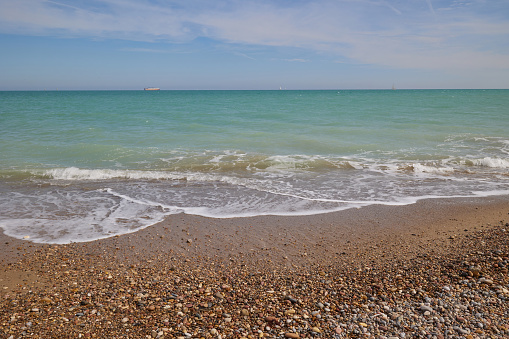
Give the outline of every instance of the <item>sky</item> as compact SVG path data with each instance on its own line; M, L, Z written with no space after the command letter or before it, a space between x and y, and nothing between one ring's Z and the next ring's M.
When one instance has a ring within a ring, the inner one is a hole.
M122 89L131 90L153 87L164 89L346 89L430 88L509 88L509 0L217 0L0 0L0 90L97 90Z

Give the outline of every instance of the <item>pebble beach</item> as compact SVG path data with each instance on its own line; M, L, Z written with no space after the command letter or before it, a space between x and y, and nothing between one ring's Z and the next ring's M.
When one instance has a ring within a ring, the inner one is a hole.
M249 218L215 219L185 215L173 215L161 223L134 233L91 242L61 245L43 244L1 236L0 273L0 338L363 338L509 338L509 196L491 198L447 199L424 200L407 206L373 206L320 215L291 217L266 216Z

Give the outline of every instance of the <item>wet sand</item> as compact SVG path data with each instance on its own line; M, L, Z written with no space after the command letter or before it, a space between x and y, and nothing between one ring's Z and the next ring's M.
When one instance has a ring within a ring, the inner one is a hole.
M445 337L454 335L465 337L509 337L509 277L507 272L509 251L509 196L483 198L426 200L407 206L373 206L320 215L291 217L266 216L249 218L214 219L185 215L174 215L161 223L138 232L91 242L62 245L44 245L0 236L1 251L0 256L0 334L6 338L17 338L23 335L35 337L142 337L193 338L378 337Z

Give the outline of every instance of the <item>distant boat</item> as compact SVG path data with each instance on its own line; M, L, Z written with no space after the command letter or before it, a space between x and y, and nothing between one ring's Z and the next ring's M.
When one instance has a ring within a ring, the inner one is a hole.
M392 90L396 90L396 88L393 83L392 88Z
M160 89L161 88L149 87L148 88L144 88L145 91L159 91Z

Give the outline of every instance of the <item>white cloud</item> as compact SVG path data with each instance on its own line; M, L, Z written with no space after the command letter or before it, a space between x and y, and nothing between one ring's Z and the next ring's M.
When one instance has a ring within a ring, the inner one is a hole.
M484 15L477 15L476 10L481 6L478 2L454 3L449 7L434 5L428 0L405 2L394 5L392 1L349 0L299 1L291 2L282 8L277 1L242 1L238 0L208 1L176 1L166 2L142 0L69 1L65 3L58 1L28 0L0 0L0 32L15 34L56 35L126 39L140 41L191 42L198 37L207 37L225 45L248 46L252 45L299 48L330 54L353 62L375 64L399 68L440 69L468 69L474 67L509 68L509 20L488 15L489 2L484 3ZM509 5L496 1L498 12L501 6L509 11ZM237 47L237 55L252 58Z

